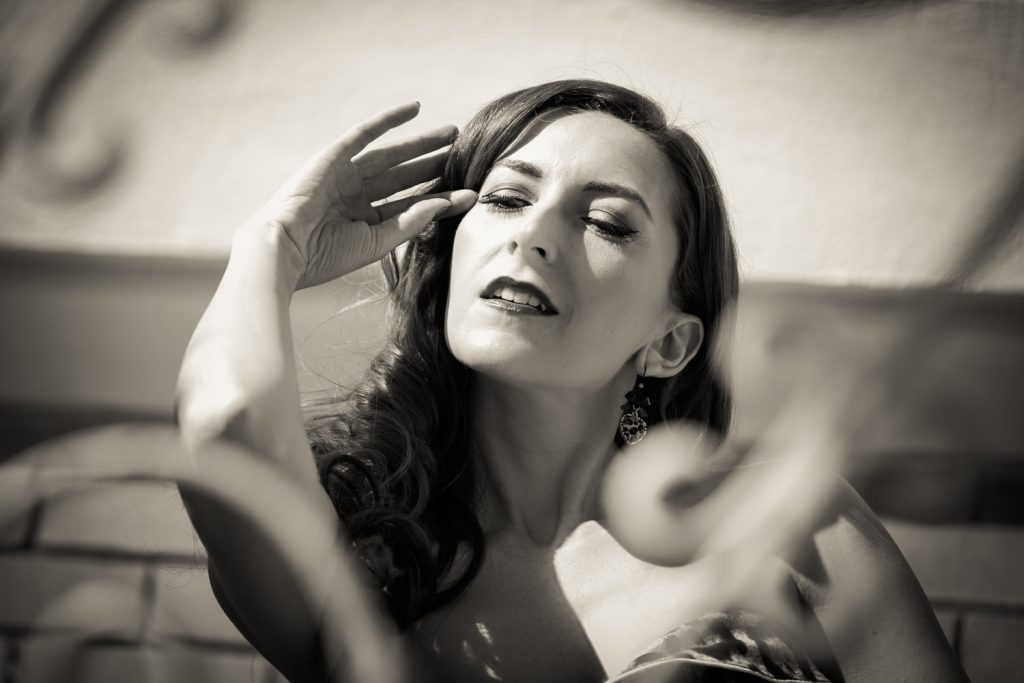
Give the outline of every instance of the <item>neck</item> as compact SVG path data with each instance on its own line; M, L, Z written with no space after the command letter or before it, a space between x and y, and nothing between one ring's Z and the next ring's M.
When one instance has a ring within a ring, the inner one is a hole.
M632 385L633 377L625 372L606 387L594 391L555 389L514 386L480 375L474 376L474 447L485 488L480 520L488 537L509 536L535 546L556 547L581 523L598 517L598 492L602 475L616 449L613 440L625 392Z

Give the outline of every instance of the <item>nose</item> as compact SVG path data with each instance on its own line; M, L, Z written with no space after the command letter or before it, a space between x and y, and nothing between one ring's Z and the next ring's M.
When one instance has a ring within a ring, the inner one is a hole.
M521 249L523 258L548 263L554 262L559 256L561 249L558 244L560 220L557 210L544 210L539 207L535 208L521 219L516 227L507 238L506 247L510 254Z

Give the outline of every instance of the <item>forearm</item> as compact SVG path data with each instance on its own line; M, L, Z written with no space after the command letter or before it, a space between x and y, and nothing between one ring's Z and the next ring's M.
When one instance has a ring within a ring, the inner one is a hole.
M250 223L236 232L227 269L186 350L178 380L176 412L184 442L190 451L197 454L203 442L217 438L230 438L278 462L305 484L316 485L316 475L302 421L289 314L290 300L300 272L285 237L271 225Z

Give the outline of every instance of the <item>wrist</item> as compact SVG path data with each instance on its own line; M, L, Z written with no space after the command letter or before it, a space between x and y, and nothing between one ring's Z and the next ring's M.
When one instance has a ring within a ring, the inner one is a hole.
M298 288L298 284L305 270L305 262L298 247L285 228L279 222L256 215L234 232L228 267L238 262L257 267L261 270L270 270L280 291L290 296Z

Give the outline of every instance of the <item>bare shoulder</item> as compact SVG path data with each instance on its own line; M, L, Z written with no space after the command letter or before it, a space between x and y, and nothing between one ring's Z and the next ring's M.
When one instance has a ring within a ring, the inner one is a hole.
M902 554L879 519L851 486L841 479L836 482L835 493L829 506L820 517L805 545L791 563L795 583L825 631L839 666L848 683L864 681L967 681L966 676L949 646L921 587Z

